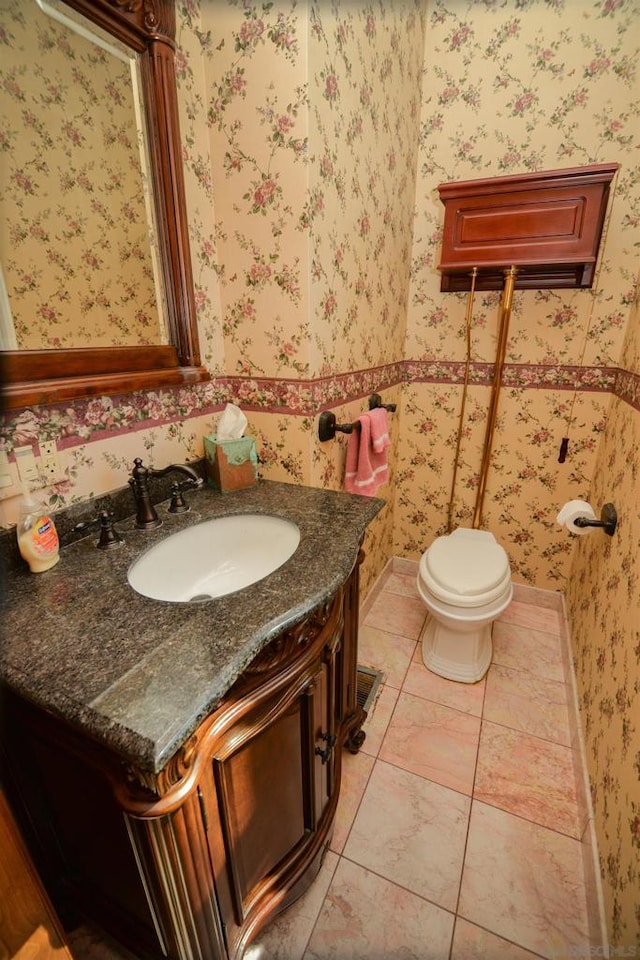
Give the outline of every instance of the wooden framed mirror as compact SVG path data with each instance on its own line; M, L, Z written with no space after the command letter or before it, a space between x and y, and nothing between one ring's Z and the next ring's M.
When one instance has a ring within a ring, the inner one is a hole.
M4 407L15 408L106 394L114 394L208 380L210 376L200 361L186 211L174 61L175 15L174 0L65 0L64 6L79 14L135 53L141 92L141 110L145 127L156 264L166 332L157 344L129 345L6 349L2 354L2 391Z

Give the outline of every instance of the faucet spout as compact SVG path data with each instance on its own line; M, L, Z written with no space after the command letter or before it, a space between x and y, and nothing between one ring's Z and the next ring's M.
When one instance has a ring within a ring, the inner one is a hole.
M203 481L198 475L194 469L185 464L174 464L160 470L148 468L147 473L149 477L162 477L172 472L179 472L192 479L194 487L198 487L202 485ZM137 460L133 462L138 463Z
M162 477L172 472L182 473L190 479L192 488L200 487L203 482L194 469L185 464L174 464L160 470L144 467L141 458L135 458L129 481L133 494L136 507L136 517L135 526L141 529L151 529L159 526L163 523L151 501L148 485L149 477Z

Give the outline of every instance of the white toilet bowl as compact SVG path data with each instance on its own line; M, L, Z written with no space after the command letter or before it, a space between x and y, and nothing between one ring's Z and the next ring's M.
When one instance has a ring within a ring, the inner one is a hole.
M508 556L490 532L459 527L449 535L437 538L421 558L417 580L417 588L429 612L421 637L423 662L433 672L447 679L469 683L477 682L485 675L492 658L492 623L511 602L513 591Z

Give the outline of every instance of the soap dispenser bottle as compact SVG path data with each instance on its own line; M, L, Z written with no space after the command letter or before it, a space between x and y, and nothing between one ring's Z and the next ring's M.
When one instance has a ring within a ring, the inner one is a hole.
M19 550L23 558L29 565L31 572L38 573L43 572L53 567L59 561L59 541L56 529L52 519L48 516L43 506L34 499L31 493L27 488L19 506L19 513L16 532Z

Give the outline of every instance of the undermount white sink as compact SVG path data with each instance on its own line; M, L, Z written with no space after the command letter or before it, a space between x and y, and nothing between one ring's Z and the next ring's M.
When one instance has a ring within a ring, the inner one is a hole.
M172 535L151 548L132 564L128 572L128 581L135 591L149 598L173 602L203 601L226 595L259 581L280 567L293 555L300 541L300 531L294 523L275 516L244 514L215 518L202 522Z

